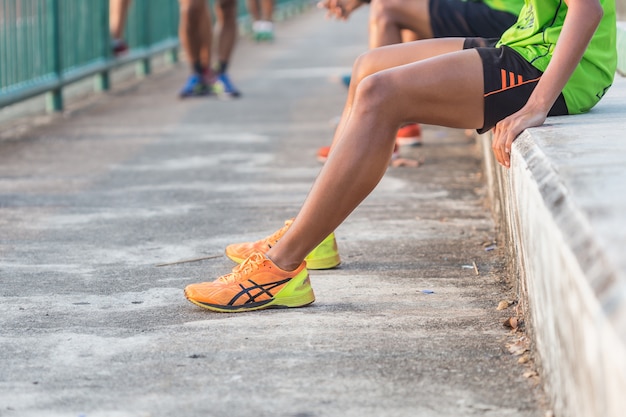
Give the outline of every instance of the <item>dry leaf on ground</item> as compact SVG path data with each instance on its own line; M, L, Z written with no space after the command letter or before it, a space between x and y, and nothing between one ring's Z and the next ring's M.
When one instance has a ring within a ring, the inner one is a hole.
M504 321L503 326L513 329L517 329L518 325L518 321L517 317L510 317Z
M524 337L523 337L519 339L514 343L507 344L507 349L508 347L509 352L516 356L519 356L523 354L529 350L529 344L528 340Z

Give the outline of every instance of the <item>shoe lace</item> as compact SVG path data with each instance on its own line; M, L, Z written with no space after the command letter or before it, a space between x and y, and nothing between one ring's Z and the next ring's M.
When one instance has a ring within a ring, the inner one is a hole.
M255 252L242 263L234 267L231 273L225 275L217 279L217 281L225 283L234 283L240 281L253 272L259 269L261 265L266 259L264 255L259 252Z
M285 225L270 236L264 239L265 243L267 244L267 246L271 248L286 232L289 228L293 222L293 218L289 220L285 221Z

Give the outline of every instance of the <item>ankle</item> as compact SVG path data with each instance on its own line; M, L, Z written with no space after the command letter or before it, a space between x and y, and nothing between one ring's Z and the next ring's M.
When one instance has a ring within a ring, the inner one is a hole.
M273 256L271 256L268 251L265 255L272 263L280 269L287 272L290 272L295 270L301 265L302 261L294 263L294 262L286 260L282 260Z

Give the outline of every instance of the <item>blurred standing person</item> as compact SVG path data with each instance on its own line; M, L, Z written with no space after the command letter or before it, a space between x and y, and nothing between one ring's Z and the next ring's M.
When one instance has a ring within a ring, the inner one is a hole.
M179 94L181 98L206 95L215 93L223 97L240 97L240 92L231 81L227 74L228 65L236 42L237 30L237 0L215 0L216 31L217 39L217 56L218 62L216 68L212 68L213 42L213 18L210 11L207 0L179 0L180 12L179 35L182 46L191 67L192 72Z
M274 0L247 0L247 8L249 13L252 18L252 27L254 39L259 41L264 40L273 40L274 36L273 20L274 4Z

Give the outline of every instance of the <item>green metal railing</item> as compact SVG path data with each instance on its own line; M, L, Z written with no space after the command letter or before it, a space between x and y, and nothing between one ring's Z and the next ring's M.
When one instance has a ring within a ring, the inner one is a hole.
M0 0L0 107L11 104L47 92L48 110L59 110L63 108L62 90L64 86L90 76L97 76L97 89L109 89L109 71L118 66L136 61L144 75L150 72L150 58L157 53L170 51L173 59L177 46L178 8L176 0L134 0L131 4L126 31L131 51L120 59L115 59L112 54L108 20L109 14L109 0Z
M45 93L47 97L47 107L51 112L63 109L63 88L69 84L91 76L95 77L97 91L110 89L110 71L119 66L135 62L139 76L149 74L151 58L162 53L171 61L177 61L179 6L177 0L132 0L125 28L125 37L130 47L129 52L118 58L113 56L109 31L109 0L0 0L0 108ZM295 8L300 9L312 0L276 0L276 11L283 15L290 15ZM245 20L247 12L244 0L238 0L239 20Z

